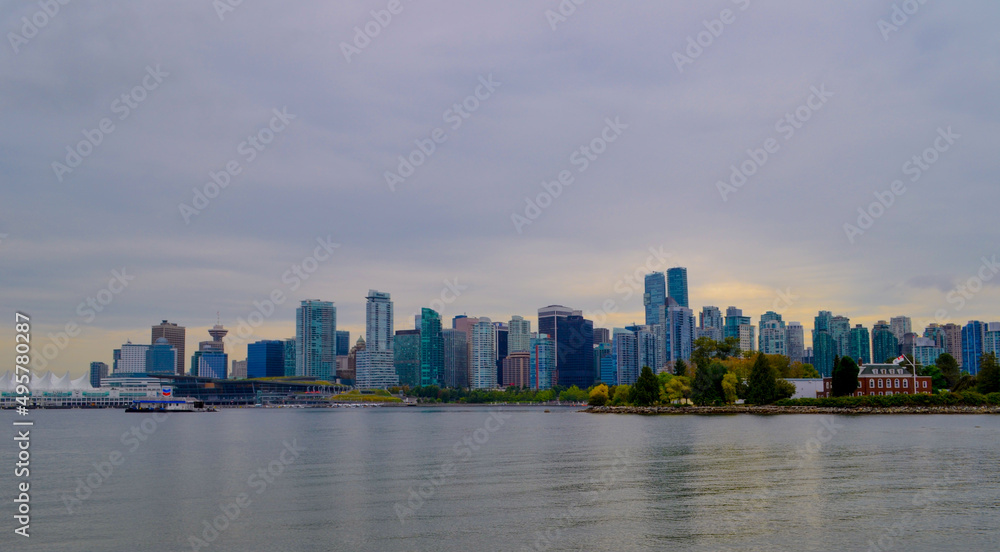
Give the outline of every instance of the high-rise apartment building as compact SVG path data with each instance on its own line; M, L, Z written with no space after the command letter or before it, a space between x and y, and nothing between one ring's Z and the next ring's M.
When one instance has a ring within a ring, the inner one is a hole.
M666 305L667 289L665 277L663 272L653 272L646 275L644 279L644 291L643 300L645 311L645 325L652 325L659 324L660 307Z
M495 329L492 322L489 318L481 317L472 329L472 353L470 369L471 377L470 387L474 389L492 389L497 387L496 374L496 338Z
M637 336L634 332L620 328L614 328L612 339L613 354L616 360L616 380L619 385L634 385L638 378L640 369L639 365Z
M366 300L366 348L359 353L357 369L357 385L362 388L387 388L399 384L394 365L393 340L393 304L389 293L369 290Z
M509 353L503 361L503 378L504 386L509 387L525 388L530 387L530 377L531 355L529 351L519 351Z
M787 355L787 350L786 327L781 315L772 311L768 311L761 315L760 322L759 350L765 354L782 355Z
M714 306L704 306L700 314L698 337L708 337L716 341L722 341L724 338L723 332L724 322L720 309Z
M393 348L394 369L400 385L415 387L421 384L421 378L420 374L421 364L420 354L421 350L421 332L417 329L411 330L397 330L394 337Z
M337 330L335 334L336 346L336 356L344 356L348 355L351 347L350 338L350 332L345 330Z
M296 364L297 360L296 351L296 338L287 338L283 340L284 370L284 376L288 377L296 375Z
M894 335L898 342L902 343L905 334L912 332L912 322L910 317L903 316L891 317L889 324L890 330Z
M114 375L125 374L142 374L146 373L146 363L147 357L146 353L151 346L144 344L134 344L129 341L119 349L118 357L115 364L114 371Z
M468 334L462 330L449 328L442 330L443 352L443 386L453 388L469 388L469 383L468 377L469 369L468 361L469 357Z
M531 330L530 320L525 320L522 316L514 315L508 323L508 354L516 352L527 352L530 350Z
M755 328L752 324L749 316L744 316L742 310L732 306L726 309L725 325L723 335L724 338L735 337L739 340L739 346L741 351L753 351L756 349Z
M547 335L539 332L531 341L530 348L530 364L529 368L530 388L537 390L550 389L553 385L556 358L554 341Z
M303 300L296 310L296 375L315 377L322 381L331 381L335 378L336 362L336 308L332 302L317 300Z
M229 379L247 379L247 360L238 361L233 359L230 364Z
M787 352L790 362L804 362L805 347L804 346L804 327L798 322L789 322L786 327L786 346Z
M855 360L859 365L865 365L873 363L871 352L872 352L869 331L862 324L858 324L850 330L848 349L844 356L848 356Z
M848 356L851 328L849 318L844 316L834 316L831 320L831 333L836 345L835 354L841 356Z
M184 373L186 329L182 326L162 320L161 324L152 326L150 344L155 343L158 338L165 338L169 344L175 348L177 353L176 364L174 373L177 375L183 375Z
M594 328L594 343L593 343L595 347L603 343L611 343L611 337L610 330L606 328Z
M962 328L962 341L963 353L962 368L966 371L973 375L977 375L979 371L979 364L980 358L984 351L984 347L986 328L986 324L980 321L970 321Z
M90 362L90 383L92 387L97 388L101 387L101 383L103 379L108 377L109 373L109 368L107 364L102 362Z
M880 320L874 325L871 336L872 338L872 359L873 363L889 363L899 355L899 343L889 324L885 320Z
M815 318L812 340L813 344L813 360L814 368L824 377L831 377L835 358L838 355L837 350L837 343L834 338L832 330L832 323L833 317L830 311L820 311Z
M961 367L962 364L962 326L953 323L949 323L942 326L946 336L946 348L948 353L953 356Z
M420 317L420 385L425 386L433 385L442 386L444 369L444 346L442 322L439 313L429 308L423 308Z
M668 293L668 297L672 298L681 306L689 309L687 269L683 267L669 268L667 272Z

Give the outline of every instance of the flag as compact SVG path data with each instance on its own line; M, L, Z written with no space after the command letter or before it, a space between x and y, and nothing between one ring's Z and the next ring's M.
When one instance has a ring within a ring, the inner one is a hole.
M906 360L906 356L902 355L893 360L892 364L897 365Z

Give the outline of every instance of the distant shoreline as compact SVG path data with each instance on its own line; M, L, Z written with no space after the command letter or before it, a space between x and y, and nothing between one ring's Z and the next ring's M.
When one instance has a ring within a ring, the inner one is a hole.
M620 406L591 406L580 412L600 414L665 415L723 415L746 414L769 415L804 414L876 415L903 414L1000 414L1000 406L910 406L888 407L828 407L806 406L754 406L732 405L728 406L666 406L644 407Z

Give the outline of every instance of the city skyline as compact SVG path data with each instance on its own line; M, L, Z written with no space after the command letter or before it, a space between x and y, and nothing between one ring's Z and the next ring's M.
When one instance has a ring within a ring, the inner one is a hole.
M149 326L165 318L200 336L220 318L233 331L276 291L286 298L266 319L257 338L280 339L293 335L295 305L316 296L339 304L340 330L363 331L365 290L382 288L395 294L399 321L429 306L446 318L462 312L501 321L555 302L594 313L610 300L618 310L603 327L643 324L642 273L687 266L690 307L735 305L755 318L770 309L807 326L820 308L869 326L902 313L923 322L942 310L952 323L990 319L1000 297L994 217L997 119L993 20L1000 6L984 2L975 9L944 3L924 6L893 33L878 25L892 17L892 4L724 2L736 17L708 47L689 44L724 7L702 5L580 5L566 21L552 23L539 3L516 0L499 5L409 4L363 51L346 59L343 51L378 6L355 4L242 5L223 19L204 4L95 6L89 19L74 17L70 6L26 44L4 48L0 94L12 103L0 156L8 183L0 192L0 308L30 313L42 348L71 323L80 329L49 366L81 375L90 361L110 362L109 350L127 341L147 341ZM128 21L156 21L142 33L122 33L115 49L88 40ZM36 7L3 15L4 28L17 32ZM66 160L85 152L69 173L52 169ZM115 127L93 145L104 118ZM12 329L0 325L0 340L12 340ZM246 357L243 345L231 347L233 359ZM823 21L824 34L800 22ZM400 158L420 161L410 172Z

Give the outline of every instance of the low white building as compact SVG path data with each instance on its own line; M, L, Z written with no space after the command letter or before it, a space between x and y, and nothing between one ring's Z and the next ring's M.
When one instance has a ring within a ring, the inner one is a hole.
M155 399L161 397L164 389L159 379L142 377L110 377L103 379L101 388L93 388L87 375L71 380L68 374L60 377L49 372L39 376L33 373L29 385L30 392L29 407L53 408L88 408L125 407L138 399ZM17 388L19 384L14 373L9 371L0 376L0 408L13 408L17 406Z
M786 380L795 385L796 391L792 397L793 399L808 398L817 398L818 394L824 391L823 384L824 380L821 378L789 378Z

